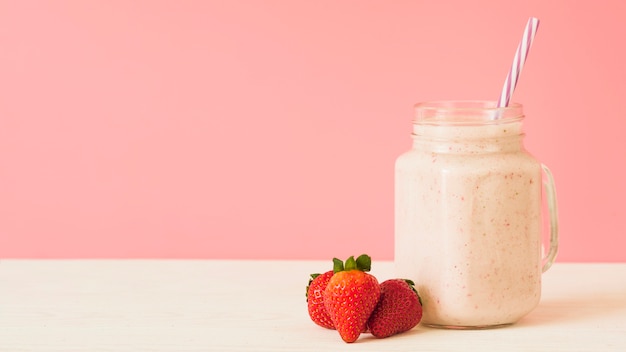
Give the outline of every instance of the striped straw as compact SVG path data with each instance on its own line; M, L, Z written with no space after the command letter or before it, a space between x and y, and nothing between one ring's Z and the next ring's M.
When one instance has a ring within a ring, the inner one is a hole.
M513 63L503 86L501 94L496 107L505 107L509 105L510 100L515 88L520 74L533 41L540 21L536 18L530 17L526 25L522 39L517 48Z

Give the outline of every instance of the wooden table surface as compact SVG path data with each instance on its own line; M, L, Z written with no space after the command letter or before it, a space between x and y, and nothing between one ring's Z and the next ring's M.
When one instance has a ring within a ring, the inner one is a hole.
M345 344L336 332L315 326L308 318L305 300L305 289L309 273L330 270L331 261L237 261L201 260L0 260L0 351L266 351L626 351L626 264L581 264L557 263L543 276L543 296L539 307L515 325L501 329L466 331L442 330L420 326L409 332L383 340L363 334L355 344ZM393 277L393 265L389 262L373 262L372 273L381 281Z

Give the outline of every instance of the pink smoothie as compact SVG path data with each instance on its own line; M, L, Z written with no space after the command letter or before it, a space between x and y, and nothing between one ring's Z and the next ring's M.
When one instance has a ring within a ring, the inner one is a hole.
M541 282L541 191L542 185L541 164L525 151L522 144L521 118L501 123L454 125L414 124L414 147L396 160L395 198L395 262L398 276L414 280L424 306L423 324L447 327L487 327L514 323L533 309L539 303Z

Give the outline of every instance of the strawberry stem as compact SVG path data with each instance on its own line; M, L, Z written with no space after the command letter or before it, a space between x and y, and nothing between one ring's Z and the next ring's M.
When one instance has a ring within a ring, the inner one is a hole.
M357 263L353 256L350 256L345 262L345 271L356 270L357 268Z
M350 256L346 261L344 266L344 262L337 258L333 258L333 269L334 273L342 271L358 270L362 271L367 272L371 270L371 257L366 254L363 254L355 259L354 256Z
M421 306L422 304L422 300L414 285L416 284L411 280L409 279L403 279L409 286L414 293L418 296L418 299Z
M371 270L371 257L366 254L361 254L356 260L357 268L362 271L367 272Z
M344 271L344 266L343 261L337 258L333 258L333 272L336 273L342 271Z

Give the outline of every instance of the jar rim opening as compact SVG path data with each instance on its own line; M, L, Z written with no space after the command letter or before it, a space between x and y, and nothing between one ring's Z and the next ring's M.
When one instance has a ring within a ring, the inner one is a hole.
M481 100L442 100L438 101L431 101L415 104L415 118L414 123L423 124L450 125L474 125L497 124L509 123L522 120L524 118L522 105L518 103L512 103L508 106L504 107L497 107L497 101Z

